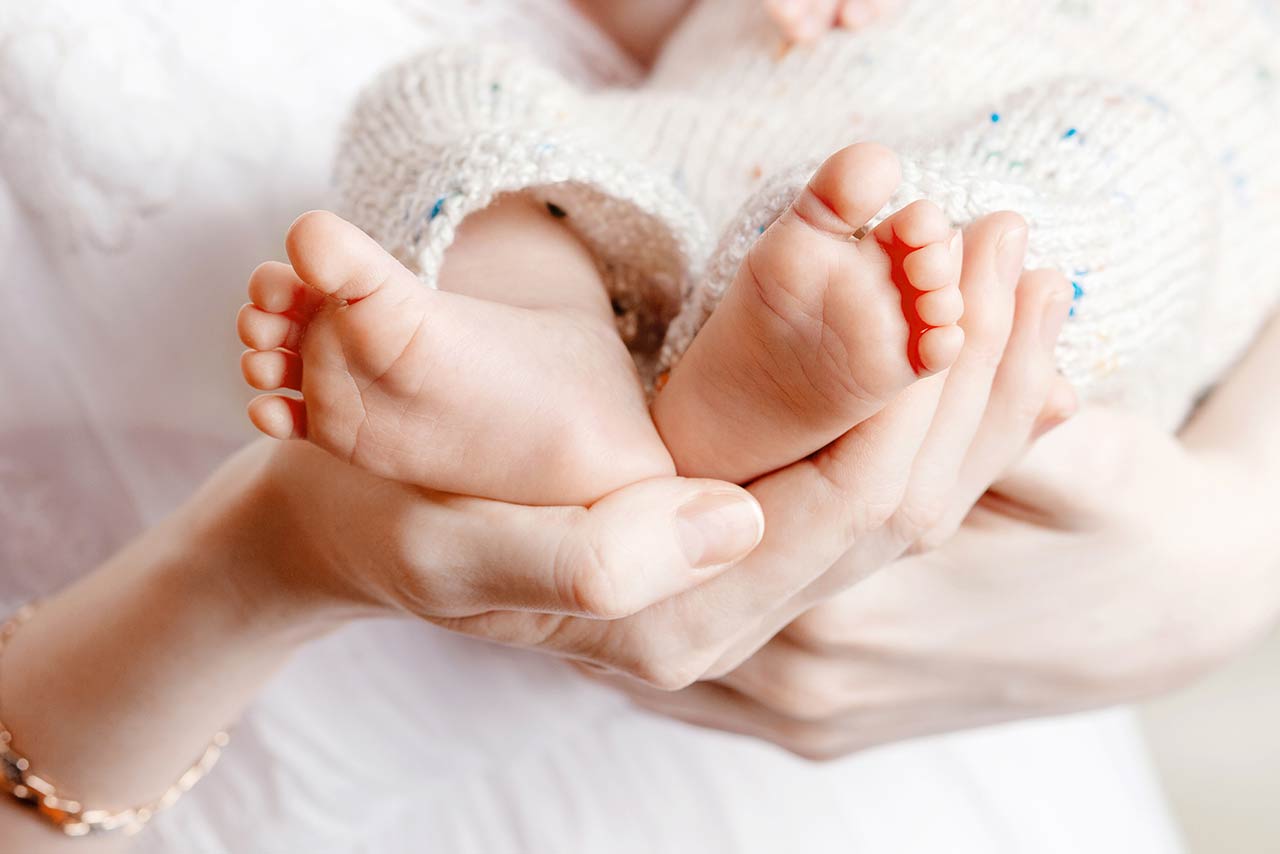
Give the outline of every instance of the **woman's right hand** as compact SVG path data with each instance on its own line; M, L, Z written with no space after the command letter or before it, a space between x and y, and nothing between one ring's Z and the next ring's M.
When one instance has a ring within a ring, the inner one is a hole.
M750 485L769 523L763 544L734 566L756 544L758 518L744 492L723 483L672 478L627 486L588 509L526 507L432 493L364 475L300 443L256 452L276 493L270 500L284 518L279 527L306 551L289 562L308 568L300 577L288 572L281 581L302 578L318 600L396 607L458 631L513 645L547 650L671 690L733 668L803 609L890 562L938 524L945 508L978 498L998 470L984 471L975 483L964 464L976 435L995 437L1002 466L1019 456L1056 381L1051 352L1067 308L1069 289L1057 274L1027 274L1018 288L1026 231L1020 219L996 214L968 229L962 287L967 301L965 351L951 372L919 382L882 412L819 453ZM709 547L682 518L682 511L721 506L703 519L722 539Z
M948 374L920 382L876 416L818 454L751 484L770 526L758 548L760 517L746 490L719 482L668 478L631 485L586 508L537 508L434 493L372 477L304 443L255 443L234 457L184 506L80 581L49 598L12 639L2 661L3 720L33 765L97 808L132 807L160 794L200 752L211 733L235 720L268 677L305 640L359 613L408 612L457 631L572 658L670 690L730 671L798 613L894 559L938 522L950 499L974 486L964 464L976 434L998 437L997 456L1017 457L1053 384L1052 342L1065 311L1060 278L1031 274L1017 288L1026 236L1016 217L994 216L968 229L962 285L968 307L965 352ZM56 850L46 829L0 806L0 834L32 850ZM84 850L111 850L109 839Z
M375 477L344 463L308 443L263 441L244 451L232 465L259 492L254 503L272 515L269 527L290 542L288 555L268 583L287 600L321 611L396 610L441 623L475 619L495 611L581 617L592 621L613 620L632 614L706 581L749 553L763 536L764 519L756 499L740 487L719 481L677 478L654 479L623 488L589 507L534 507L437 492ZM535 636L505 639L525 645L537 645Z

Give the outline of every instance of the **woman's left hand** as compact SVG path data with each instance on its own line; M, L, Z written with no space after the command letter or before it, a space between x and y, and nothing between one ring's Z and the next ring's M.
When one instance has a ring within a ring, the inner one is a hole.
M1280 353L1280 322L1177 439L1140 420L1100 410L1085 411L1039 444L1015 473L990 491L954 536L933 552L910 557L812 609L729 675L672 694L613 679L645 707L694 724L760 737L806 757L827 758L902 739L1004 721L1105 706L1159 693L1194 678L1246 646L1274 625L1280 605L1280 538L1274 522L1280 462L1280 393L1267 375Z

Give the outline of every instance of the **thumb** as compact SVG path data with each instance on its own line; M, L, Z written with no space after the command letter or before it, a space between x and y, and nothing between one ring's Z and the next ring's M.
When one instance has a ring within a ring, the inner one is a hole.
M608 495L589 508L500 506L510 517L490 526L479 539L480 553L473 564L480 573L473 586L480 607L582 615L599 619L620 619L700 584L739 562L759 544L764 534L764 515L757 501L744 489L726 482L672 477L639 482Z

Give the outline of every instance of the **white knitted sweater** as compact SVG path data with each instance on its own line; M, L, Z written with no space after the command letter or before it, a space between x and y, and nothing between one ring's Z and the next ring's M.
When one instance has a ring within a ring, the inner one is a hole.
M1280 237L1280 87L1275 10L1267 0L1136 0L1124 3L912 0L898 16L863 33L832 33L812 47L785 50L756 0L701 0L670 40L651 75L638 88L583 92L510 48L466 46L424 54L392 69L367 90L349 123L336 174L346 213L432 284L460 221L505 191L530 190L559 206L600 259L628 340L647 378L677 359L717 302L750 245L795 195L819 159L856 140L877 139L903 152L905 182L885 213L919 197L932 198L960 225L994 209L1016 209L1032 223L1028 265L1058 267L1075 283L1077 299L1058 352L1061 369L1089 399L1121 404L1175 427L1202 391L1242 352L1280 294L1280 254L1269 247Z

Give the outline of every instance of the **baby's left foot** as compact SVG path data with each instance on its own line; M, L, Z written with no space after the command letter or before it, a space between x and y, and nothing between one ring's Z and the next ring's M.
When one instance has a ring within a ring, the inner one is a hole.
M949 368L961 349L964 334L958 326L964 304L958 287L962 241L937 206L922 200L897 211L868 233L865 226L888 202L901 181L897 157L885 147L864 142L841 150L821 165L804 190L751 249L722 300L671 373L653 406L655 422L681 474L744 482L817 451L875 413L917 379Z
M898 8L900 0L766 0L765 7L788 39L797 42L813 41L835 26L856 31Z

